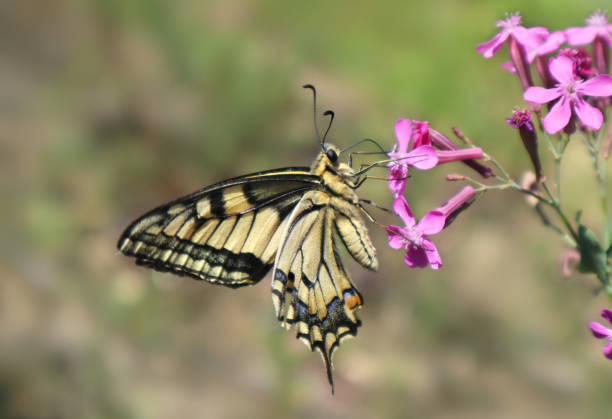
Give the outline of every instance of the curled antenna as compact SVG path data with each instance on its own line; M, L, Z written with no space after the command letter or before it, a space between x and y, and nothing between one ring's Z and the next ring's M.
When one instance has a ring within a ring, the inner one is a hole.
M340 154L352 148L365 142L369 142L372 143L377 146L380 150L382 154L387 154L388 152L389 151L385 151L383 147L376 141L372 139L368 138L363 138L365 139L360 140L353 144L348 146L340 151Z
M330 110L328 110L323 113L324 116L331 115L329 123L327 128L323 137L323 145L329 132L333 122L335 115L334 111Z
M323 150L324 150L324 143L320 135L317 123L317 103L316 90L314 86L310 84L306 84L302 86L302 87L306 89L311 89L313 93L313 116L315 132Z

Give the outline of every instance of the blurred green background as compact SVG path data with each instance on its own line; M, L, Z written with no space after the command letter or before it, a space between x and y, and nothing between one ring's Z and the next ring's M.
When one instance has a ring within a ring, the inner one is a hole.
M365 301L359 335L336 351L336 396L331 396L319 355L312 354L274 319L267 277L258 286L232 290L141 269L115 251L116 239L130 220L154 206L224 178L262 169L310 164L318 149L312 126L311 95L299 86L312 82L319 89L320 111L332 107L338 114L329 138L342 147L369 136L389 147L394 142L393 123L399 117L426 119L444 133L456 124L478 144L497 157L516 178L529 164L515 132L503 121L521 101L518 80L500 69L504 56L483 60L473 48L495 33L494 22L508 12L521 10L526 26L542 25L554 29L580 25L589 13L610 3L593 1L405 1L349 2L97 0L6 0L0 3L0 178L3 201L0 210L0 416L10 418L429 417L433 418L608 417L612 406L612 368L586 327L606 303L604 296L592 297L596 285L585 277L562 278L558 268L563 245L541 225L516 193L488 194L435 239L446 265L438 272L405 268L402 254L387 248L384 231L371 227L382 265L378 273L370 273L351 261L346 263ZM410 179L407 194L418 215L445 201L461 185L444 183L444 174L464 170L448 164ZM586 207L584 219L598 223L588 159L578 146L565 163L569 174L564 194L573 208ZM359 193L390 207L384 182L370 181Z

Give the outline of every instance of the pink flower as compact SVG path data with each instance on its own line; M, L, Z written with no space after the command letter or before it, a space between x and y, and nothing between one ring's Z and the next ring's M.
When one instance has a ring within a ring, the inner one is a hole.
M566 36L564 32L560 31L556 31L548 35L547 35L539 40L539 43L535 45L527 48L527 59L530 64L534 59L539 56L543 56L551 53L557 49L566 41Z
M505 20L501 20L497 21L496 26L503 29L490 40L478 45L476 51L481 54L486 58L491 58L503 45L511 36L520 44L526 48L534 48L539 44L541 38L548 35L548 29L541 27L527 28L520 26L521 20L521 16L518 13L507 16Z
M439 254L433 242L427 238L427 235L435 234L439 232L443 229L445 222L445 216L441 211L433 210L429 212L417 223L408 204L403 196L401 195L395 198L393 207L395 212L403 221L406 226L402 227L391 225L387 226L388 243L391 248L396 249L406 248L405 264L411 267L425 267L429 264L432 269L438 269L443 265Z
M608 75L600 75L585 81L577 77L574 73L574 65L571 59L565 56L561 56L550 60L549 68L552 76L559 82L553 88L531 87L525 91L523 96L526 101L542 104L558 99L544 119L542 124L548 133L553 134L562 130L569 122L573 111L585 126L596 130L601 127L603 120L602 113L596 108L587 103L581 96L612 96L612 78Z
M612 359L612 329L608 328L597 322L590 322L589 327L594 337L598 339L602 339L604 338L608 340L608 344L603 347L603 353L608 359ZM608 309L603 309L601 313L602 317L612 324L612 311Z
M607 74L609 70L609 48L612 47L612 24L608 23L607 13L599 11L594 13L586 19L587 27L579 27L567 28L566 33L569 45L581 45L593 43L593 54L595 66L600 74Z
M436 166L438 162L438 158L434 149L431 145L427 144L416 146L409 152L412 133L412 122L408 119L399 119L395 125L395 131L397 142L392 151L388 153L389 158L396 159L388 164L388 169L390 173L389 183L389 187L395 196L403 194L408 171L408 165L420 170L427 170Z
M607 13L599 11L589 16L586 20L587 26L585 27L573 27L566 29L567 40L570 45L583 45L591 43L598 37L602 38L606 42L609 47L612 47L612 24L608 23Z
M429 265L433 269L439 269L442 265L441 258L435 245L427 236L438 233L455 218L455 216L467 206L475 194L475 190L470 186L466 186L461 191L442 206L430 211L417 223L408 204L402 195L395 198L393 207L396 214L401 218L406 226L402 227L391 225L386 226L389 246L395 249L406 248L405 263L411 267L425 267Z

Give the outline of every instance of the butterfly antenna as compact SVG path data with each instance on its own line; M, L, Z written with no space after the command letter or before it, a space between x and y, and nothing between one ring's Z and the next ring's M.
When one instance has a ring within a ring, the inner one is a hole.
M330 115L331 116L330 119L328 126L323 137L323 145L329 132L333 122L335 115L334 111L330 110L328 110L323 113L324 116Z
M381 154L387 154L388 152L389 151L385 151L383 147L376 141L370 138L365 138L361 140L360 140L353 144L346 147L340 151L340 154L348 150L365 142L369 142L375 145L379 148Z
M306 84L302 86L303 88L312 90L313 94L313 116L315 131L322 148L324 151L324 142L322 141L318 127L317 120L317 101L316 90L314 86L310 84Z

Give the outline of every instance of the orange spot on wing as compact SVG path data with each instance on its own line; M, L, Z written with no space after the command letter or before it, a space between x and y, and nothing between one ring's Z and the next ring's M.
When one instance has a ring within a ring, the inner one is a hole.
M351 294L345 298L345 303L347 308L352 309L353 309L362 305L362 303L361 299L358 294Z

